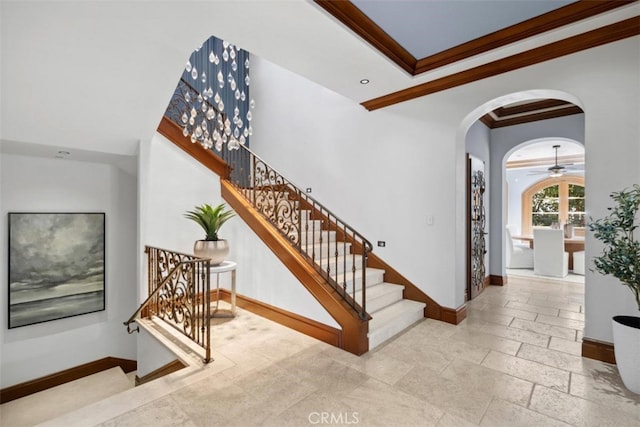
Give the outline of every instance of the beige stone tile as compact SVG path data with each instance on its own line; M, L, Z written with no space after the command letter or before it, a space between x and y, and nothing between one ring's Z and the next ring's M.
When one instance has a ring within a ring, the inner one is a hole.
M481 426L494 427L511 427L515 426L522 427L538 427L542 426L549 427L569 427L570 425L561 421L557 420L515 404L499 399L494 399L490 405L480 424Z
M435 336L425 336L419 328L413 328L394 340L394 347L398 346L410 353L415 353L415 347L419 348L423 351L429 350L442 355L445 360L450 361L459 358L475 363L480 363L487 354L489 350L486 348L474 345L466 342ZM402 357L396 351L396 357ZM409 357L413 360L413 354Z
M411 371L417 368L432 371L438 373L444 370L451 362L454 359L442 351L428 347L422 348L418 351L414 351L416 347L406 344L401 344L394 341L392 345L386 345L376 350L376 354L388 358L394 358L399 361L405 366L408 365L412 367Z
M557 316L559 312L559 309L551 307L535 305L530 304L521 302L511 301L505 307L517 309L525 311L528 311L540 314L544 314L552 316Z
M537 316L537 313L505 307L500 306L492 304L484 304L480 309L481 311L486 312L491 312L491 313L509 317L514 317L523 319L528 320L535 320Z
M493 396L497 396L522 405L526 405L534 384L461 359L455 359L440 376L437 372L417 368L411 371L394 386L398 389L425 400L450 414L460 417L472 423L479 423Z
M472 320L479 320L484 322L493 323L501 325L508 326L514 318L514 316L498 314L496 313L485 311L472 311L467 313L467 319Z
M474 364L461 360L455 360L441 375L442 377L457 383L462 387L468 387L486 394L524 406L527 404L533 385L531 382L511 376L483 366Z
M501 306L506 306L510 301L517 302L526 303L530 297L530 294L526 293L526 294L509 293L507 292L499 294L495 294L491 295L487 294L485 290L480 296L475 299L481 302L487 304L491 304Z
M598 369L602 366L602 362L572 354L551 349L545 349L538 347L524 344L518 353L518 357L568 371L579 373L587 373L594 369Z
M556 336L565 339L575 339L576 333L574 329L567 328L560 326L551 325L519 319L514 319L510 326L516 328L538 333L551 336Z
M582 346L583 343L571 340L566 340L561 338L555 337L551 337L549 344L549 349L566 353L576 356L581 356Z
M477 427L479 424L473 423L455 415L449 413L445 413L445 414L438 422L437 427Z
M99 427L132 427L147 426L170 427L176 426L195 427L199 424L194 423L178 404L169 397L165 397L140 407L123 415L119 416L99 425ZM210 425L214 425L220 422L224 422L224 419L218 417L212 413L208 421Z
M449 338L456 340L463 341L476 346L498 351L508 354L515 355L520 348L521 342L478 331L467 329L461 329Z
M528 303L535 306L539 306L552 308L579 313L581 308L581 304L571 303L567 302L566 298L552 299L542 299L533 297L529 299Z
M626 389L619 375L617 368L613 365L603 363L598 369L593 369L586 375L572 373L570 392L573 395L620 410L631 416L636 418L640 421L640 395L633 393Z
M399 390L422 399L453 415L475 424L479 423L491 400L491 395L476 387L472 387L459 380L454 380L440 376L437 372L417 368L411 371L402 379L396 383L395 387ZM473 364L468 365L479 366Z
M583 331L579 330L577 331L576 332L576 336L575 340L578 342L582 343L583 337Z
M360 413L342 401L342 397L338 398L330 393L318 392L310 395L299 401L293 403L286 409L278 413L270 415L262 420L243 424L234 421L232 425L243 427L258 425L268 427L294 427L314 425L346 425L346 421L352 424L359 425L354 421L359 420Z
M362 425L381 426L435 426L440 418L444 415L443 411L430 403L413 395L401 391L374 379L370 379L366 383L343 398L343 402L350 406L354 412L359 414L359 421Z
M319 391L329 391L337 395L345 394L362 385L369 377L364 373L342 363L328 356L314 348L309 350L298 353L278 363L276 367L290 375L298 381L310 386Z
M579 312L579 313L563 310L561 309L559 312L559 317L569 319L583 321L584 323L585 317L584 313Z
M570 375L569 372L554 368L535 362L497 352L491 351L482 363L482 365L500 372L535 383L544 385L557 390L568 392Z
M424 320L414 325L411 330L415 329L421 331L423 334L433 336L446 337L451 335L455 333L457 329L457 326L452 324L432 319L424 319Z
M532 394L529 409L578 427L636 427L640 426L640 420L616 409L603 405L565 393L550 389L540 385L536 385Z
M333 347L322 352L323 354L347 366L385 383L390 384L394 384L411 370L414 365L403 361L391 355L378 353L374 351L361 356L357 356L343 350Z
M584 330L584 321L552 316L543 315L539 315L536 320L536 322L541 323L549 324L577 330Z
M467 319L460 324L460 327L468 330L481 332L517 341L528 343L546 348L548 345L549 339L549 335L539 333L516 328L509 327L483 322L468 322Z

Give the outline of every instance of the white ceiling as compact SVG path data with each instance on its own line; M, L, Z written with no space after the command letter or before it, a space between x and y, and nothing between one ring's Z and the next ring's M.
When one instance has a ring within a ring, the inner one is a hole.
M519 149L511 154L507 161L522 161L536 159L554 158L555 154L554 145L561 145L558 149L558 157L582 156L584 160L584 146L575 142L567 140L553 140L551 139L539 142L536 142Z
M204 2L162 1L39 1L1 0L0 5L1 66L0 105L0 141L23 142L135 156L139 140L148 140L152 137L191 51L213 34L359 103L481 64L627 18L639 14L638 2L531 39L413 77L358 37L313 2L300 0L264 1L235 1L215 0ZM430 112L444 113L432 105L439 98L438 94L397 106L394 111L422 117ZM464 102L480 106L481 101L467 97ZM361 78L371 79L370 85L360 85ZM447 28L457 31L458 25L451 23ZM409 2L389 2L398 6Z

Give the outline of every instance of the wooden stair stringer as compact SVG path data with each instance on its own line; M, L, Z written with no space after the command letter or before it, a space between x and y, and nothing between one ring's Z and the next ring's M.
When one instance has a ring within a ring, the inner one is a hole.
M221 179L221 195L237 214L257 235L336 321L342 329L338 347L357 355L361 355L368 351L368 320L363 320L343 299L308 262L303 255L293 248L288 240L283 236L263 217L259 213L228 180Z

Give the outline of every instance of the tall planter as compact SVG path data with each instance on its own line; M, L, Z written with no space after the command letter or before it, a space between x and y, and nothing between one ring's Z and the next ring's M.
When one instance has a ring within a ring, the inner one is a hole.
M640 394L640 317L628 316L614 316L612 320L613 329L614 347L616 362L620 375L626 388L635 393Z

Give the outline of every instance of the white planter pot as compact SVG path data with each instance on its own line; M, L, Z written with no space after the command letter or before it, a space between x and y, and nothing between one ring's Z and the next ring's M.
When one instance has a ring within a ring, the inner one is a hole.
M612 320L613 329L614 347L616 362L620 375L626 388L635 393L640 394L640 317L626 316L614 316Z
M194 243L194 255L200 258L210 259L210 265L214 266L222 263L228 255L229 251L229 245L227 240L221 239L217 241L213 241L199 240Z

